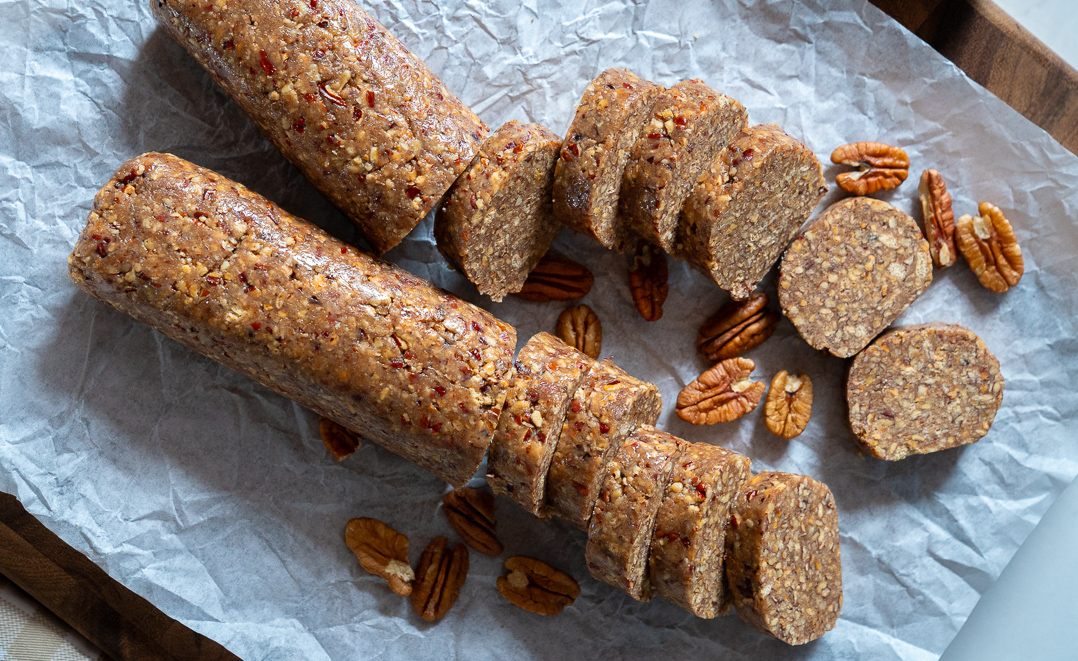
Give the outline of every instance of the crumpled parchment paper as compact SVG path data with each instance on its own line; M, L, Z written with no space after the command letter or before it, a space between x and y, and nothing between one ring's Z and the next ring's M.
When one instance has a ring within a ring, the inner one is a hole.
M956 321L979 333L999 358L1006 381L1005 399L989 436L973 446L891 463L860 457L845 426L844 361L819 355L784 321L773 338L751 354L764 381L780 369L809 372L816 386L813 419L807 432L789 443L767 433L759 411L734 424L693 428L672 414L677 391L707 366L692 350L696 328L726 296L679 262L671 262L671 292L662 321L646 324L630 305L625 258L565 231L555 248L591 266L597 283L587 299L604 323L604 355L660 386L666 405L660 425L690 440L717 443L752 457L755 468L802 472L827 482L838 499L846 604L836 630L798 650L758 634L733 616L706 622L663 602L639 603L589 577L583 558L584 536L559 521L539 522L503 499L498 502L499 530L508 554L530 553L568 571L580 580L583 594L565 613L547 620L510 606L494 590L501 562L472 553L472 570L456 606L441 624L423 623L377 579L363 572L342 541L349 517L374 515L411 536L413 563L432 535L451 533L439 508L445 484L371 443L339 466L324 452L313 414L92 300L67 281L65 261L98 189L125 158L148 150L169 151L232 177L345 238L354 236L347 223L262 137L198 66L156 27L144 0L15 0L0 4L0 445L0 487L110 574L176 618L247 659L460 658L650 658L671 652L696 658L929 659L937 657L1058 493L1078 472L1078 448L1064 426L1078 409L1078 259L1078 159L870 5L856 0L584 2L522 0L382 0L367 7L493 126L511 118L535 120L562 133L587 82L603 68L622 65L663 84L695 76L746 104L752 123L777 122L825 158L839 143L874 138L903 146L912 158L911 180L883 198L914 214L917 176L928 166L944 172L959 215L990 199L1012 220L1024 250L1027 272L1019 287L1001 297L982 288L964 263L937 274L933 285L899 322ZM436 254L429 219L389 258L517 324L522 340L553 325L562 305L485 301Z

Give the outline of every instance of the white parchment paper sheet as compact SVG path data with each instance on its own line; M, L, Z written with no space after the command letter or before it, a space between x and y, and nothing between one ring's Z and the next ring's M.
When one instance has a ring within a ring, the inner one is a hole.
M432 535L451 533L439 509L445 484L371 443L339 466L326 455L310 413L80 294L66 278L66 258L97 190L124 159L147 150L169 151L231 176L345 238L349 226L263 138L188 56L157 29L144 0L12 0L0 4L0 487L11 492L62 537L164 611L248 659L459 658L646 658L673 652L693 658L930 659L939 654L1060 490L1078 473L1078 449L1066 427L1078 408L1076 355L1078 159L864 1L597 2L482 0L383 0L368 7L493 126L511 118L536 120L564 132L586 83L604 67L625 66L666 85L695 75L746 104L753 123L778 122L824 157L839 143L880 138L908 149L912 180L884 198L912 212L919 171L934 166L946 175L959 214L991 199L1012 219L1025 252L1026 274L1019 287L1001 297L983 289L964 264L945 271L899 321L958 321L982 335L1000 360L1007 383L1003 406L988 437L967 448L890 463L859 457L844 423L844 362L812 351L785 320L769 343L751 353L764 380L780 369L809 372L815 383L814 419L807 433L789 443L767 433L758 412L737 423L701 429L678 421L672 410L677 391L707 366L692 351L696 328L726 297L679 262L671 264L671 292L662 321L648 325L632 310L622 257L564 232L556 247L592 267L597 283L586 300L604 321L604 351L632 373L660 384L666 405L661 425L688 440L718 443L751 456L755 468L802 472L827 482L837 497L842 533L846 609L834 632L799 650L759 635L733 616L705 622L659 600L643 605L590 578L583 562L583 535L559 522L539 523L505 500L498 503L499 529L509 553L527 553L547 560L580 578L582 596L560 616L548 619L522 612L496 595L500 561L473 554L471 574L455 608L439 625L423 623L379 581L363 573L341 540L346 520L359 514L383 518L412 537L412 562ZM521 337L553 327L560 305L484 304L467 283L448 271L431 242L429 219L390 258L489 309L519 327Z

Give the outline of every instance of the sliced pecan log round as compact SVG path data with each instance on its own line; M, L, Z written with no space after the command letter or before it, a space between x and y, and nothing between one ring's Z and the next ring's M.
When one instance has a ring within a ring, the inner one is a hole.
M771 336L781 318L780 313L767 311L768 295L762 292L755 292L744 302L730 301L724 305L700 327L696 343L697 350L710 360L719 361L737 356L761 344Z
M491 493L467 487L463 487L447 493L443 500L443 509L450 524L470 548L489 556L499 556L503 550L503 545L495 536L496 524L494 506L494 498Z
M735 420L756 408L765 390L764 382L752 382L749 377L755 366L751 359L735 357L720 362L702 374L679 393L676 406L676 413L682 419L693 424L708 425Z

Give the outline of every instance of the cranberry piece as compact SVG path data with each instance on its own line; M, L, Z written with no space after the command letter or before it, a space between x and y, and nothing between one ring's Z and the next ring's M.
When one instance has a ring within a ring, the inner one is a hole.
M269 59L265 51L266 50L260 50L260 63L262 68L267 75L272 75L276 73L277 69Z

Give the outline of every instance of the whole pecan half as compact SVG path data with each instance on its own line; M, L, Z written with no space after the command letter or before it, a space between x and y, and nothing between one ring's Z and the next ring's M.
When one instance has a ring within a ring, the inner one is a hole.
M503 546L495 535L496 524L494 506L494 498L491 493L467 487L463 487L447 493L443 500L443 509L450 524L470 548L489 556L498 556L503 552Z
M779 313L767 310L768 298L767 293L755 292L747 300L740 302L731 300L725 304L700 327L696 343L697 350L711 361L719 361L737 356L761 344L771 336L781 318Z
M956 223L956 241L958 248L981 283L992 292L1001 293L1018 284L1024 272L1024 260L1012 227L999 208L987 202L980 202L978 216L963 215Z
M559 315L556 325L556 335L567 344L597 360L601 352L602 336L602 326L599 317L589 306L582 304L567 308Z
M771 383L765 404L765 420L767 428L775 435L788 439L796 437L804 431L810 419L813 395L812 382L807 374L792 376L784 370L776 374Z
M923 172L919 184L919 197L922 209L924 232L929 244L931 257L938 268L945 268L953 265L957 257L954 235L955 231L955 221L952 205L952 200L941 174L937 170L930 169Z
M909 160L905 151L897 147L878 142L858 142L842 145L834 150L830 158L833 163L846 165L859 168L856 172L843 172L836 177L836 183L845 190L856 195L866 195L882 190L890 190L900 185L908 177Z
M447 539L443 536L437 536L429 543L422 553L418 567L414 590L411 595L411 602L414 612L424 620L435 621L445 616L455 602L464 583L469 569L469 558L467 548L459 543L450 551Z
M513 295L522 299L535 302L563 301L582 298L589 292L594 282L594 277L588 268L569 258L548 252L538 263L528 276L521 290Z
M319 417L319 433L327 449L335 460L341 461L354 453L362 443L359 435L327 418Z
M665 255L660 249L641 240L632 259L632 263L628 273L630 290L636 309L646 321L657 321L663 316L663 305L669 293L668 276L668 265Z
M579 595L580 589L576 581L569 575L539 560L530 557L517 555L509 558L505 562L505 567L510 573L497 579L497 588L500 594L511 603L530 612L550 616L558 614L567 606L573 603Z
M365 570L386 580L391 590L401 596L407 596L412 593L413 587L414 573L408 562L409 543L407 537L379 520L367 517L351 519L347 524L345 534L346 543L353 552Z
M676 405L677 416L691 424L706 425L735 420L756 408L765 390L764 382L752 382L748 377L755 366L752 360L740 357L723 360L702 374L679 393Z

